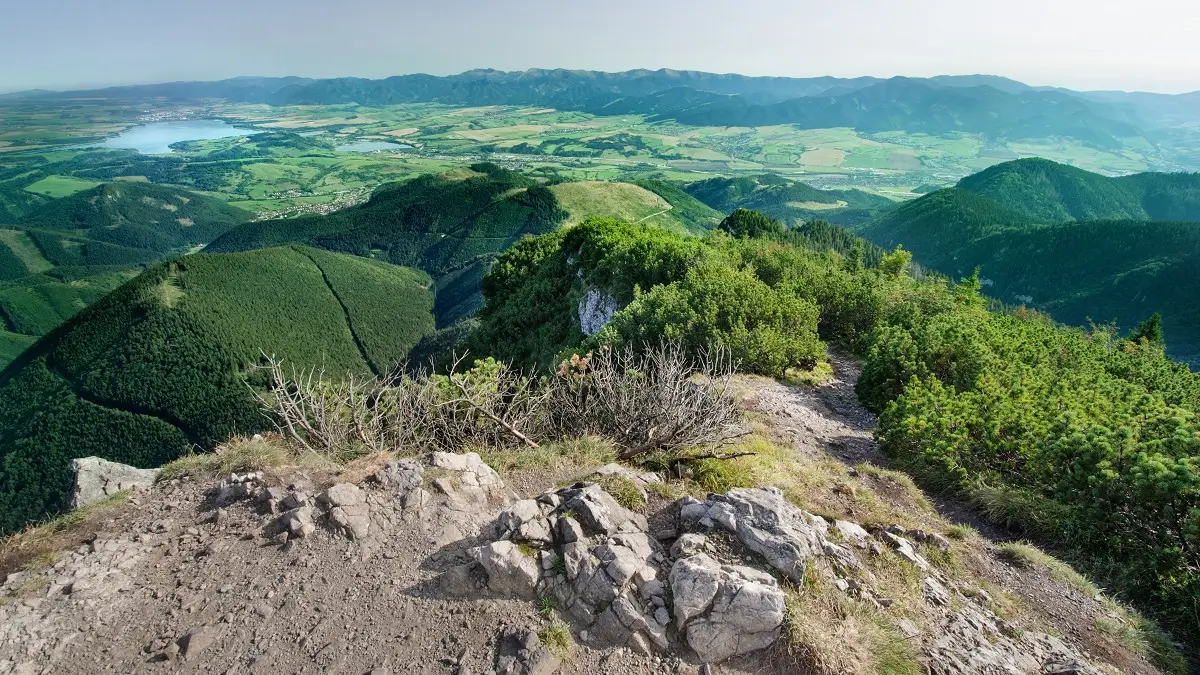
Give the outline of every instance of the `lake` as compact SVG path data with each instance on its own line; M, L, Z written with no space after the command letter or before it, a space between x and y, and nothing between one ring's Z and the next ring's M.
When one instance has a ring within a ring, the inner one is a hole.
M358 142L336 146L336 150L342 152L372 152L384 150L399 150L413 147L411 145L386 141L362 141Z
M132 149L145 154L159 154L172 152L169 146L175 142L213 139L247 135L261 132L253 129L240 128L219 120L190 120L178 121L155 122L135 127L92 147L98 147L108 149Z

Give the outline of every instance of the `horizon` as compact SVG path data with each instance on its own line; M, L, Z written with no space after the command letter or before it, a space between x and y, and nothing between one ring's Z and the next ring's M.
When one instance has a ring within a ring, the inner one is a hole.
M1146 0L1133 11L1118 0L1048 3L1037 0L1015 0L1004 5L964 7L950 0L929 0L919 4L864 0L829 6L810 0L751 0L732 12L714 1L649 3L615 0L601 7L530 0L513 7L467 0L449 6L368 1L338 14L317 0L217 0L201 5L162 6L149 0L126 0L111 6L72 0L49 0L10 7L0 31L0 62L22 65L0 72L0 91L69 90L178 81L215 81L254 72L271 78L297 72L316 79L345 76L375 79L409 71L445 76L481 66L513 72L544 65L609 72L667 67L705 72L784 77L838 77L994 73L1033 85L1074 89L1180 93L1200 90L1200 55L1192 47L1191 27L1200 23L1200 7L1181 0Z
M504 69L488 67L477 67L449 73L435 73L424 71L400 72L374 77L358 75L335 75L320 77L290 73L276 75L242 74L225 77L153 80L145 81L82 83L76 86L50 87L31 87L16 89L0 87L0 96L20 93L43 91L57 93L68 93L78 91L100 91L113 88L162 85L175 83L214 82L239 79L274 78L301 78L313 80L346 79L381 80L389 78L416 75L430 75L436 77L451 77L478 71L512 72L549 71L558 70L615 74L640 71L656 72L665 71L704 73L718 75L734 75L753 78L813 79L827 77L844 80L871 78L882 80L901 78L921 80L942 77L993 77L1017 82L1035 88L1057 88L1083 92L1101 92L1105 91L1167 95L1182 95L1200 93L1200 88L1172 92L1144 89L1078 89L1061 84L1033 82L1001 74L981 72L963 72L959 73L939 72L929 75L912 75L908 74L880 75L865 74L844 76L823 74L807 75L751 74L731 71L709 71L690 68L674 68L665 66L656 68L630 68L619 70L606 70L590 68L534 67L519 69Z

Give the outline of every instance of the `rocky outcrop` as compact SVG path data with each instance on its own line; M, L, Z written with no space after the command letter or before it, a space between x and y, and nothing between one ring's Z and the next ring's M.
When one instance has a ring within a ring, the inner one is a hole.
M935 675L958 675L1024 673L1046 673L1092 675L1104 675L1102 671L1089 664L1057 638L1041 633L1018 631L984 608L972 605L960 611L947 614L936 628L935 635L924 645L923 652L929 672Z
M72 468L75 473L75 485L71 500L71 508L78 508L101 501L119 492L130 490L144 489L153 485L160 471L159 469L142 469L102 459L98 457L89 457L72 460Z
M498 474L475 453L456 454L436 452L422 460L409 458L392 461L374 475L369 484L338 483L318 492L303 478L286 487L264 485L261 473L233 474L221 482L213 492L213 502L221 508L252 497L273 519L263 528L266 538L282 546L294 546L296 541L311 537L321 526L356 543L356 554L359 559L369 559L384 545L393 532L403 526L427 535L427 542L434 550L477 537L483 525L491 521L495 509L512 501L515 495L505 487Z
M666 631L671 617L664 595L665 587L660 578L667 559L658 542L647 534L646 518L622 507L596 483L579 483L531 499L519 501L500 512L493 526L493 541L471 550L471 556L485 573L488 590L501 595L528 598L541 595L554 598L557 607L582 628L581 636L599 644L629 647L638 651L665 650L669 643Z
M824 519L795 507L775 488L738 488L723 494L712 494L704 503L685 498L680 504L680 521L686 526L727 531L749 550L760 555L779 573L796 583L803 583L806 565L813 559L824 558L843 577L857 576L863 569L861 561L851 549L830 539L829 534L830 525Z
M619 303L612 297L595 288L588 288L578 303L578 317L581 331L587 336L593 336L606 326L620 308Z
M357 645L410 643L407 664L436 641L412 640L412 627L437 626L444 634L432 653L453 672L554 673L565 668L539 637L529 602L502 602L501 596L552 606L569 619L589 661L585 669L573 660L567 668L590 672L679 672L680 661L761 665L759 653L781 639L791 584L821 584L909 641L928 672L940 675L1101 672L1059 638L1008 624L994 613L990 595L933 564L951 543L936 533L899 527L867 528L847 520L828 521L793 505L773 488L736 489L701 500L685 498L654 513L652 530L643 515L623 507L598 483L582 482L520 501L476 454L438 454L390 461L367 480L318 486L301 473L282 486L260 473L230 474L213 487L165 480L127 516L137 523L122 533L99 534L43 571L11 573L0 586L0 637L0 673L63 667L79 656L72 641L88 632L80 617L107 625L104 640L122 641L131 608L155 607L165 621L142 626L137 662L172 661L162 667L189 670L219 659L266 671L288 657L288 673L312 665L334 672L360 651L339 649L351 626L364 631ZM870 573L882 555L913 581L902 601L886 598L887 580ZM658 477L611 464L593 473L603 481L615 475L645 491ZM310 621L310 607L344 597L334 619ZM389 616L378 625L358 616L372 597ZM357 671L388 672L359 658ZM395 635L395 625L408 626L408 634ZM276 646L263 649L262 634Z
M784 618L785 596L774 577L762 571L743 566L720 565L706 555L701 554L676 560L669 576L677 628L703 662L715 663L769 647L778 639Z

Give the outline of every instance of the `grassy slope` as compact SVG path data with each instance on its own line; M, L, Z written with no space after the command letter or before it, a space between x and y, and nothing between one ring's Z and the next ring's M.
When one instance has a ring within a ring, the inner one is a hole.
M570 215L564 225L572 226L589 217L610 217L629 222L641 222L662 216L660 220L665 222L672 221L668 215L672 207L667 201L656 194L638 186L628 183L593 181L584 181L558 184L550 188L562 206Z
M17 528L29 519L60 509L70 482L68 459L92 454L139 466L154 466L180 455L192 443L207 447L232 435L259 429L265 424L241 378L265 353L280 356L296 367L324 367L329 373L369 370L364 354L374 363L389 364L404 357L408 348L433 329L432 294L422 273L354 257L307 249L287 247L232 254L189 256L154 267L57 328L10 364L0 376L0 532Z

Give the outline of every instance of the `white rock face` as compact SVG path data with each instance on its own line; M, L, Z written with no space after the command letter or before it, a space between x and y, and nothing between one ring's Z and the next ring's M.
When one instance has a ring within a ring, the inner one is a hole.
M587 336L593 336L606 326L620 308L616 300L594 288L589 288L584 297L580 299L578 306L578 314L581 331Z
M144 489L152 486L158 475L160 469L141 469L95 457L89 457L72 460L72 467L76 474L75 488L72 499L72 508L79 508L102 500L120 491L134 489Z

